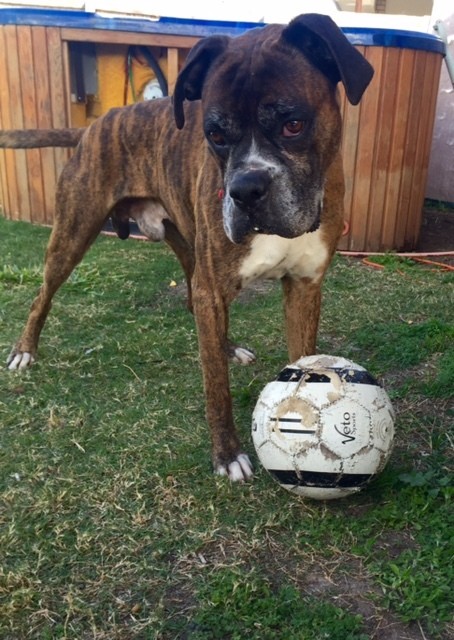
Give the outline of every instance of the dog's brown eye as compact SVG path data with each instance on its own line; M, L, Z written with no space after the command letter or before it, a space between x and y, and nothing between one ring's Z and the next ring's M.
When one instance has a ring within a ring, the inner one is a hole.
M217 146L225 146L226 142L225 137L218 131L212 131L210 132L209 133L209 137L212 142Z
M302 120L291 120L284 124L282 132L284 137L293 137L299 135L304 128L304 124Z

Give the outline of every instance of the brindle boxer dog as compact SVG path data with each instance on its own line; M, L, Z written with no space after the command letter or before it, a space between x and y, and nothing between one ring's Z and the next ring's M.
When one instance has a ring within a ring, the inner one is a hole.
M206 413L212 439L212 459L215 472L240 482L253 475L250 460L242 451L233 421L228 366L229 357L245 365L254 360L254 354L228 341L228 307L243 286L261 277L280 279L283 286L287 342L290 361L315 352L320 305L320 286L342 231L344 183L340 152L341 123L336 86L340 80L351 103L357 104L374 74L370 65L349 43L330 17L308 13L295 18L288 26L272 25L248 31L238 37L212 36L200 41L191 51L176 83L174 97L112 110L84 130L1 132L1 147L71 146L81 140L62 173L57 187L55 221L46 253L43 284L32 305L27 324L7 363L12 371L31 365L53 295L74 269L111 216L121 237L127 237L131 217L151 240L165 240L175 252L187 277L190 307L195 315L206 398Z

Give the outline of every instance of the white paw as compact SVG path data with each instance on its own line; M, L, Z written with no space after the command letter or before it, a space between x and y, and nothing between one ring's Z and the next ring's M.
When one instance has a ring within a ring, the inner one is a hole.
M244 482L251 478L253 474L253 469L249 457L245 454L241 452L234 461L227 465L218 465L215 470L216 475L227 476L233 482Z
M21 370L26 368L30 366L34 362L34 358L32 354L28 352L17 352L13 351L10 355L7 361L7 366L9 370Z
M237 364L246 365L253 364L256 360L256 356L253 352L243 347L237 346L232 345L231 349L230 354L231 361Z

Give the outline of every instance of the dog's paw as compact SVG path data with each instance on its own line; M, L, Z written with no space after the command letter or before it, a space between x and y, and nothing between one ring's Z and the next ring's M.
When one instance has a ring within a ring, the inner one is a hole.
M231 343L229 345L229 357L231 361L237 364L246 365L250 365L256 361L256 356L254 352L244 347Z
M12 371L17 370L22 370L32 365L34 358L32 354L28 352L24 352L13 349L9 356L7 360L7 368Z
M253 474L253 469L249 458L245 453L240 453L233 461L228 464L217 464L215 467L215 474L222 476L227 476L233 482L243 482L249 480Z

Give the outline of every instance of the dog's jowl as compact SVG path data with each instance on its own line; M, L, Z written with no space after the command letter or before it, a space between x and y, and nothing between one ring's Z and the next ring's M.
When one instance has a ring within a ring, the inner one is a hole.
M110 216L120 237L127 237L132 218L152 241L165 240L176 253L188 282L188 304L196 320L212 448L212 459L215 472L238 482L252 476L251 462L241 448L233 422L228 367L229 358L246 364L255 358L252 353L228 341L228 307L243 285L261 277L280 278L284 296L284 322L290 360L314 353L319 316L321 283L343 228L343 174L339 149L341 126L336 84L342 82L349 101L356 105L374 74L368 62L354 49L329 17L309 13L297 17L288 26L270 25L247 31L239 37L212 36L200 41L190 53L176 83L174 97L111 110L85 130L0 132L0 147L28 147L78 144L74 154L63 170L57 187L55 219L46 254L43 285L32 305L27 324L8 361L9 369L21 369L32 363L53 296L75 268Z

